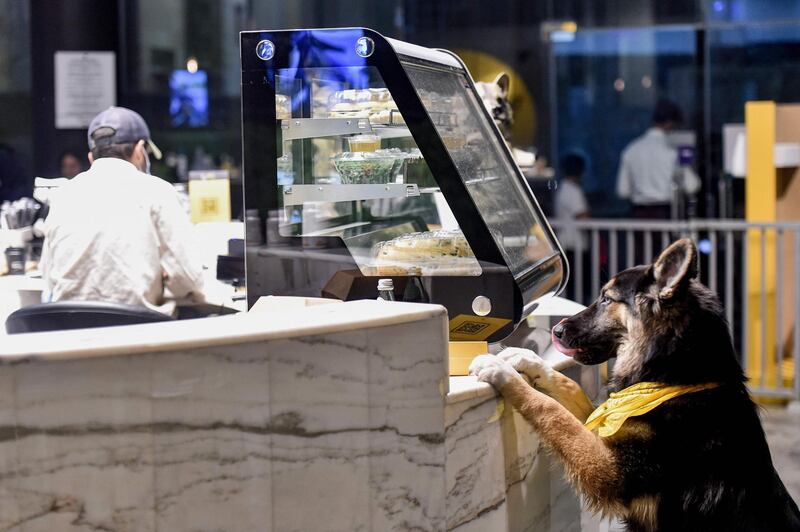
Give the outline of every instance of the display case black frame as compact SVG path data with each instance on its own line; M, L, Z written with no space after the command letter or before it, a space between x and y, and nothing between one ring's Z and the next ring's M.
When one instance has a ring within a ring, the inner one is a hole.
M246 224L258 223L259 227L247 227L247 235L261 234L270 211L280 208L277 177L278 138L279 132L276 119L275 88L277 71L290 68L320 68L360 66L376 67L459 224L484 273L477 277L432 276L422 278L431 302L446 305L452 321L457 317L471 316L478 323L492 318L506 323L483 337L478 333L474 339L498 341L512 332L514 328L535 306L536 299L547 294L558 294L563 288L569 275L565 256L525 179L516 164L497 127L484 108L484 119L490 123L492 133L501 141L504 155L511 164L540 225L554 252L516 275L512 273L490 231L403 66L403 62L410 62L441 70L450 70L465 74L469 90L477 93L466 67L456 58L461 67L432 60L413 51L426 50L410 45L399 53L395 48L398 44L367 28L343 28L241 32L240 37L242 73L242 116L244 203L246 211L258 213L258 221L248 216ZM295 295L320 296L318 285L307 290L284 292L264 281L271 274L260 268L259 249L271 248L270 235L266 234L266 242L248 242L246 255L248 306L252 306L261 295ZM311 254L300 247L288 252L283 241L282 257L300 261L318 261L320 253L334 256L343 269L358 269L338 237L329 237L340 242ZM493 307L488 317L474 315L472 301L481 294L490 298ZM356 43L360 37L368 37L374 44L374 51L366 58L356 53ZM338 42L338 65L329 64L329 55L314 53L316 46L329 47ZM454 333L451 327L451 336L466 339Z

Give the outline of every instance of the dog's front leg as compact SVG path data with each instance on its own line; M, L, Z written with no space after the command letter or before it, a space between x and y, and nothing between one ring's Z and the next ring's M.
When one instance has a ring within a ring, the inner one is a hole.
M502 395L536 430L543 442L555 452L564 465L568 476L595 507L610 509L615 506L620 474L614 455L601 438L589 430L569 411L555 400L529 386L509 363L493 355L483 355L476 358L470 366L470 373L495 387Z
M508 363L519 372L525 374L530 380L532 385L555 399L574 415L583 424L595 408L591 401L581 387L571 379L551 368L544 360L531 350L512 347L503 350L496 356Z

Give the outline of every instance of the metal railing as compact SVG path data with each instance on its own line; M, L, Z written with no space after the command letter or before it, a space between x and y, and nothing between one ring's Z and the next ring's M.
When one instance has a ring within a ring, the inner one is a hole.
M555 221L550 222L561 235L565 229L575 229L583 238L571 239L578 248L585 242L585 249L565 249L570 257L570 278L565 296L585 304L589 303L598 295L603 284L618 272L634 265L652 262L667 245L678 238L691 237L699 249L701 282L717 293L723 306L741 362L748 376L751 390L756 395L800 400L800 366L797 362L800 354L800 222L759 223L736 220L653 221L635 219L597 220Z

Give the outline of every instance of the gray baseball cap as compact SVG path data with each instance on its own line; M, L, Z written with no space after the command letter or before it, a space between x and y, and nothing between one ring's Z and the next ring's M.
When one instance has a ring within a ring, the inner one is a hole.
M116 144L125 144L134 143L144 139L147 150L157 159L161 159L162 153L150 138L150 131L144 119L136 112L127 108L112 106L96 115L89 125L87 137L89 149L92 150L99 146L106 146Z

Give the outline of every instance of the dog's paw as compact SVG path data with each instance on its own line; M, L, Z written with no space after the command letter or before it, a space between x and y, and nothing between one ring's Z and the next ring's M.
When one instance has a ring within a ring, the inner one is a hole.
M507 362L517 371L526 375L530 380L532 384L546 387L552 378L553 372L552 368L540 357L533 351L526 349L511 347L499 352L497 357Z
M520 379L519 375L515 369L507 362L501 359L496 356L487 354L476 357L471 364L469 368L469 373L476 376L479 381L485 382L490 384L498 390L515 379Z

